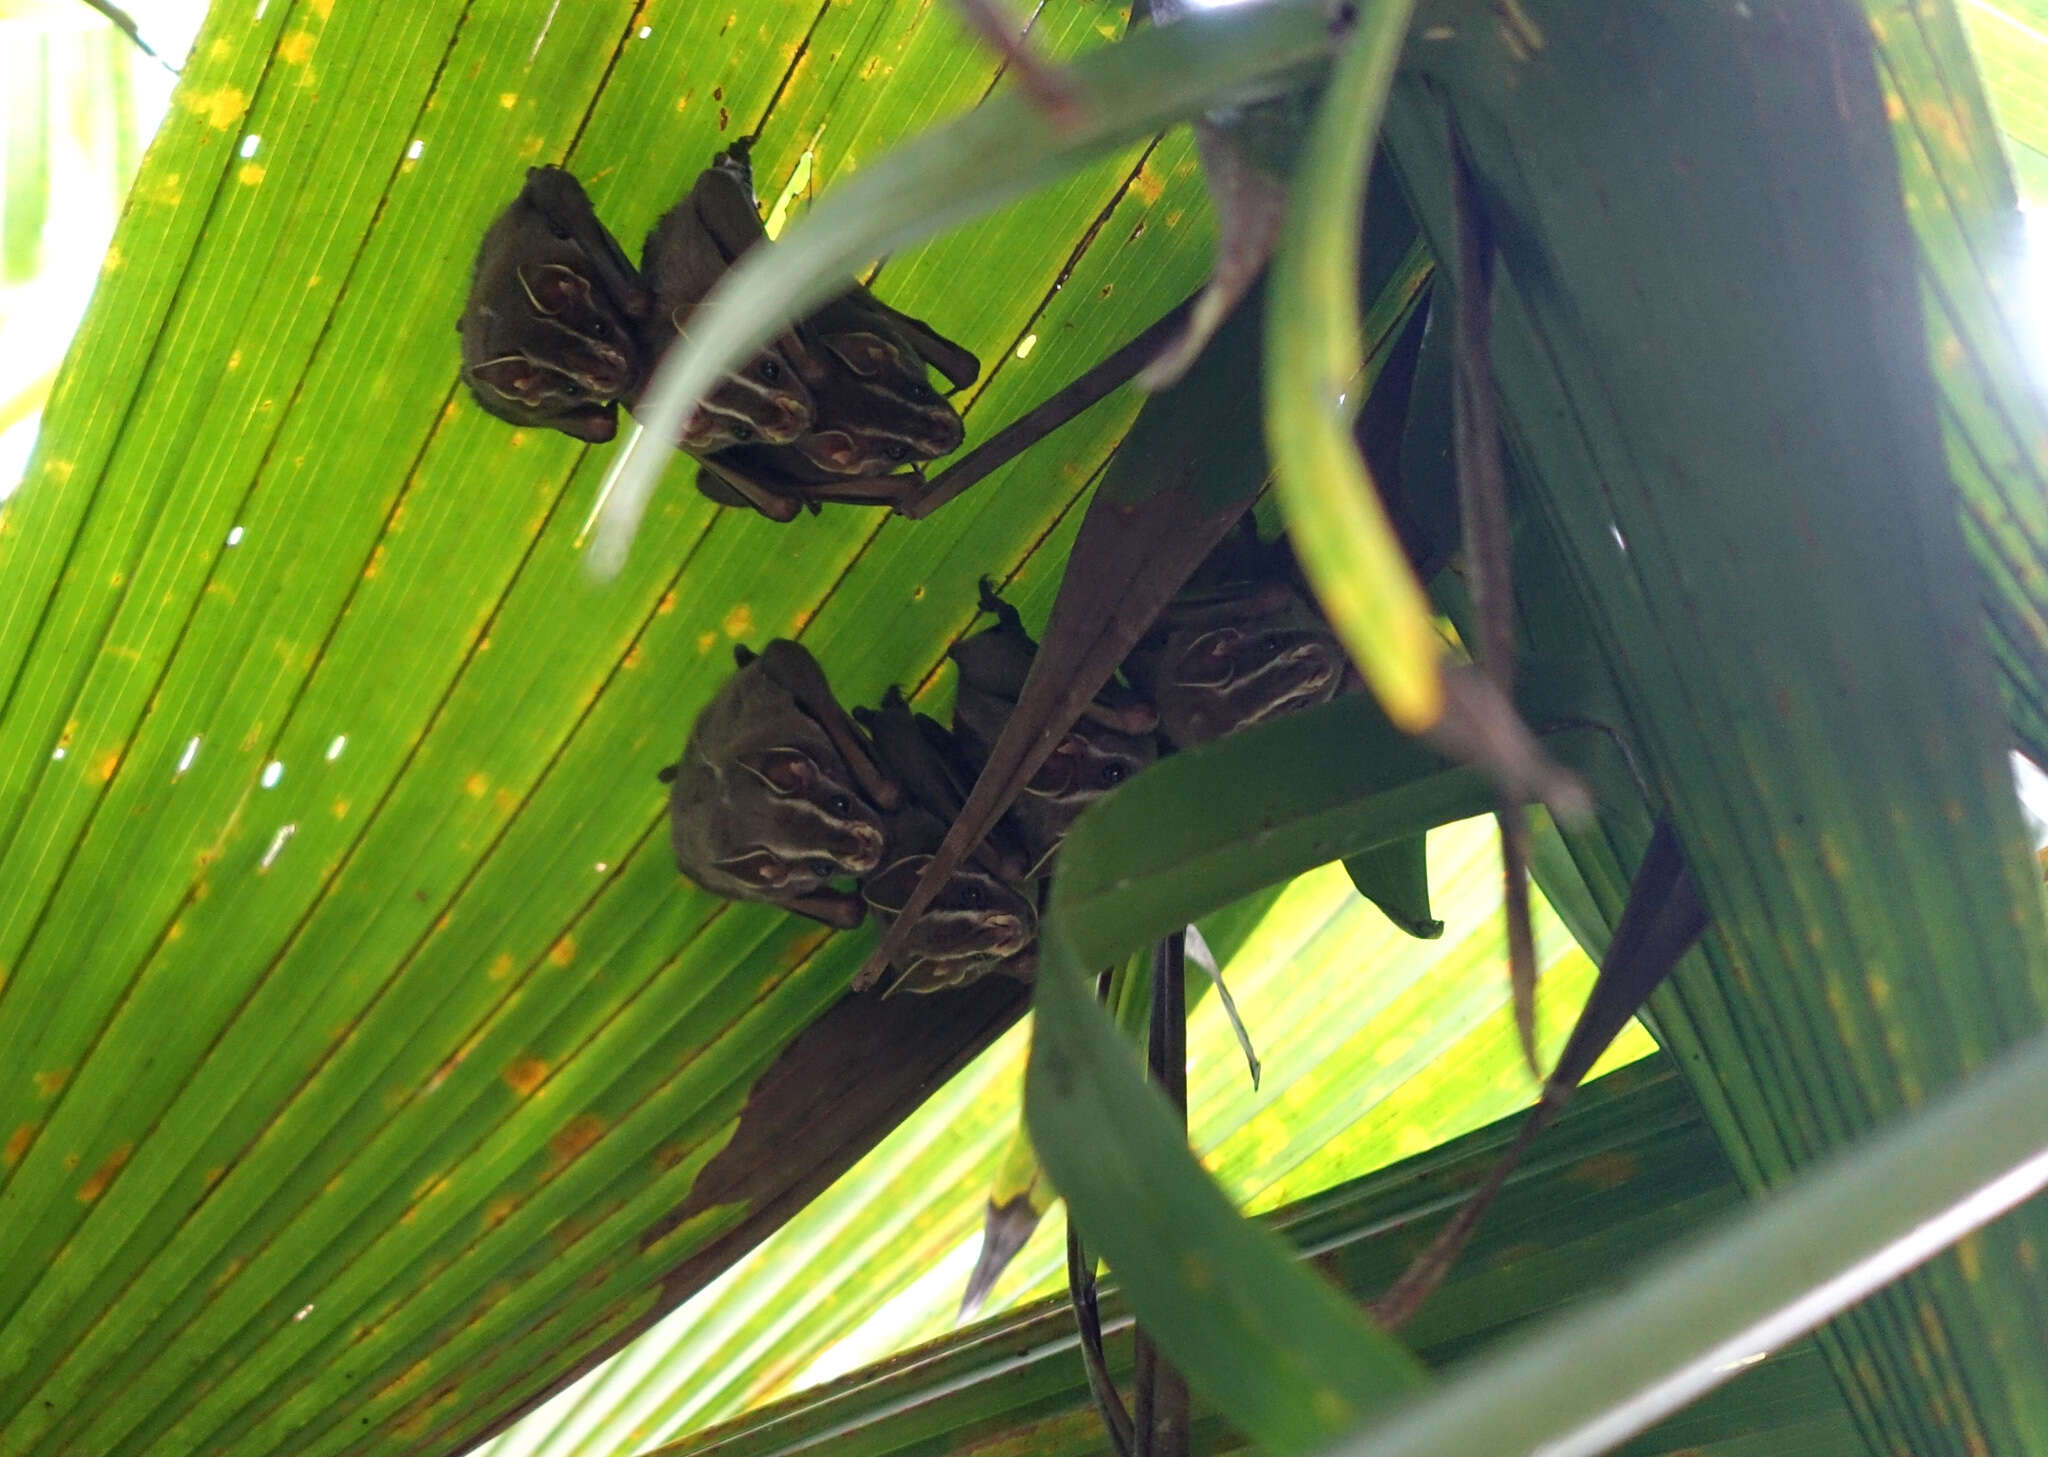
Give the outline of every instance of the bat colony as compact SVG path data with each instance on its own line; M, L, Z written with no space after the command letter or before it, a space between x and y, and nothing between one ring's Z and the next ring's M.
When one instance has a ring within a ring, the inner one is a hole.
M841 707L815 659L797 643L777 639L758 654L736 649L739 668L698 718L679 762L665 770L673 848L682 873L717 894L775 905L841 929L872 915L891 926L956 815L1013 708L1037 648L1015 611L983 583L981 605L996 623L952 648L959 689L951 728L913 710L896 688L874 709ZM1131 658L1129 675L1154 687L1145 695L1114 682L1095 698L1016 803L916 920L895 960L896 988L926 992L964 985L992 971L1031 979L1040 902L1062 839L1084 808L1159 756L1331 698L1350 684L1349 665L1338 643L1268 549L1231 541Z
M763 902L845 929L873 914L890 927L956 815L1017 701L1037 648L1019 617L984 584L981 604L997 622L951 650L960 678L952 727L914 712L895 689L875 709L843 709L812 655L791 640L736 651L740 668L699 715L679 761L662 772L679 870L718 896ZM1225 543L1123 665L1131 686L1112 683L1090 705L1006 816L911 927L895 963L896 987L921 992L962 985L992 971L1031 978L1039 902L1063 834L1087 805L1159 756L1331 698L1357 680L1282 548L1249 537ZM632 411L658 359L723 272L747 249L765 244L745 141L720 153L648 235L636 270L571 174L539 166L482 239L460 331L463 379L486 412L519 426L554 428L588 443L613 439L620 405ZM958 449L965 426L927 371L962 389L980 374L976 356L856 284L722 377L675 443L699 463L698 490L710 499L785 521L825 503L906 506L928 485L917 466Z
M1010 722L1049 729L1018 708L1038 648L1015 611L984 580L980 605L995 623L950 650L959 681L951 727L914 711L895 687L873 708L843 708L816 659L792 640L736 650L738 669L699 714L678 762L664 769L673 850L681 873L713 894L775 906L843 930L874 915L886 930L893 989L935 993L995 973L1031 980L1043 897L1063 838L1086 806L1158 758L1363 687L1283 545L1248 531L1224 539L1160 613L1003 814L927 900L927 869L970 839L962 811L992 754L1022 776L1016 741L994 751ZM785 522L828 503L882 506L923 516L1156 360L1187 355L1187 304L928 483L918 467L958 449L966 433L959 413L929 380L934 369L956 391L979 377L977 357L857 284L796 323L719 381L674 442L699 463L698 488L707 498ZM633 411L656 363L727 268L765 239L744 141L721 153L647 236L636 271L569 172L540 166L483 237L460 330L463 379L486 412L518 426L554 428L588 443L613 439L620 405ZM1521 1151L1706 925L1674 833L1661 824L1588 1004L1517 1145L1374 1312L1397 1326L1438 1281ZM1506 510L1484 335L1490 308L1491 242L1460 157L1453 202L1458 239L1456 453L1467 555L1478 570L1486 667L1510 720ZM1534 1067L1533 946L1527 941L1526 836L1517 795L1501 798L1518 1026ZM1498 766L1508 759L1453 744L1456 754Z

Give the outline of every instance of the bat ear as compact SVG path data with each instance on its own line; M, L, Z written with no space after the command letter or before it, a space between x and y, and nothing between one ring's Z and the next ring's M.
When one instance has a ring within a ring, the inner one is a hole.
M890 366L900 363L899 353L889 342L878 335L864 331L827 335L822 341L826 348L857 376L871 378Z
M1079 737L1071 733L1064 737L1044 762L1027 787L1030 792L1044 796L1055 797L1073 793L1079 781L1085 748Z
M905 857L877 870L861 883L861 894L869 905L880 911L893 914L906 904L931 856L926 854Z
M663 767L657 771L656 780L664 785L673 783L677 776L680 765L672 764Z
M534 307L547 316L558 315L572 308L589 306L593 292L589 281L572 269L560 264L545 264L530 271L520 270L521 281Z
M610 405L598 406L594 405L570 412L549 422L565 433L590 443L604 443L613 439L617 432L616 407Z
M816 767L807 755L793 748L780 747L769 749L742 759L740 765L759 778L778 794L786 796L796 795L813 786L818 778Z
M733 647L733 656L737 665L743 668L752 664L759 657L754 651L742 643L735 643Z
M757 849L716 862L718 867L736 878L767 889L778 889L789 881L789 868L773 853L764 849Z
M826 468L844 473L858 457L859 449L853 438L846 430L812 430L805 443L806 453Z

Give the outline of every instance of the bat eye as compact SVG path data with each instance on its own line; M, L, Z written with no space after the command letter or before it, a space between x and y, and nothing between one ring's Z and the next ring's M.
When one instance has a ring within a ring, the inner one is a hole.
M773 361L763 361L759 368L759 376L765 383L773 384L779 381L782 375L782 370L779 364Z
M610 327L602 318L595 318L590 321L588 326L591 336L600 340L610 339L612 332Z
M899 442L893 442L883 447L883 453L889 461L900 463L910 458L911 452L909 447Z
M1111 763L1104 766L1102 770L1102 778L1109 784L1113 785L1123 782L1129 775L1129 769L1124 765L1117 763Z
M743 423L736 423L731 428L731 432L735 439L739 441L751 440L754 436L754 432L751 427Z
M986 904L986 896L980 887L971 885L963 888L960 898L963 905L969 909L983 909Z
M830 880L838 871L838 866L832 861L825 859L814 859L809 862L807 867L812 874L822 880Z
M844 818L850 815L852 811L852 804L850 798L845 795L834 795L827 801L826 807L830 813L839 818Z

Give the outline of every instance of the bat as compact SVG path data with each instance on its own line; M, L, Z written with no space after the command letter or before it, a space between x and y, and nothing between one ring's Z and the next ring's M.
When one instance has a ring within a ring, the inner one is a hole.
M1028 981L1036 967L1037 885L1020 881L1022 854L1004 856L993 838L956 870L906 936L895 962L901 973L893 989L923 992L965 985L994 970ZM885 924L892 924L963 801L962 772L951 736L941 725L913 711L894 687L876 710L856 709L853 715L874 741L880 763L903 788L903 804L885 820L885 851L881 865L861 882L862 898Z
M1031 858L1030 874L1043 875L1067 830L1088 805L1157 759L1157 712L1128 689L1112 682L1100 690L1034 773L1009 810ZM1016 708L1037 650L1015 609L1000 599L985 578L981 585L981 607L996 617L995 626L955 645L951 652L960 674L954 729L977 764L985 763Z
M863 733L831 695L828 681L813 657L796 642L777 639L757 654L736 647L739 669L698 716L680 760L659 775L668 786L671 839L679 871L714 894L775 905L841 929L857 925L866 913L862 898L832 885L839 878L865 876L880 867L885 847L884 816L902 802L899 787L881 770Z
M486 412L516 425L554 428L589 443L608 441L616 434L618 402L635 397L647 377L650 360L639 340L638 327L653 305L644 282L599 220L578 180L560 167L535 167L518 196L485 233L475 261L468 301L457 326L461 339L462 377Z

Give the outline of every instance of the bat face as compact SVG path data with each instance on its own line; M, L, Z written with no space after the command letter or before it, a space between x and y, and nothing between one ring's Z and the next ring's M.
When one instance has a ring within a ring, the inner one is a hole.
M698 455L748 443L785 444L797 440L811 427L815 407L810 393L780 347L770 347L739 368L726 374L684 425L679 441L682 448Z
M812 390L817 403L817 419L795 445L812 464L830 473L847 476L881 475L905 465L931 460L956 450L964 439L964 425L956 409L930 384L923 359L879 333L864 330L820 336L812 353L823 358L824 365L813 365Z
M708 805L690 800L679 775L671 787L672 840L677 844L679 867L709 888L748 898L772 900L814 894L842 876L860 876L877 868L885 844L879 816L826 758L794 746L775 745L732 757L719 798ZM684 833L675 823L694 814L705 821L689 842L690 865L685 863Z
M818 716L774 675L775 662L765 656L741 667L699 715L682 758L669 777L670 836L680 871L707 889L730 897L780 904L844 925L859 920L860 908L850 895L833 901L832 881L875 871L885 850L882 815L862 792L858 779ZM777 648L816 666L795 644L778 644ZM831 903L823 915L815 902L821 896Z
M970 863L954 873L910 931L895 964L903 970L902 990L925 992L965 985L994 970L1018 974L1017 961L1036 944L1037 908L1024 893L981 865ZM932 857L928 850L895 857L861 883L862 897L886 924L894 921ZM916 836L935 848L946 826L931 820L930 833Z
M1036 856L1031 873L1043 875L1068 830L1088 807L1157 759L1157 741L1150 735L1126 735L1083 719L1063 738L1022 793L1010 812Z
M1304 607L1298 613L1170 636L1159 664L1154 692L1164 732L1176 746L1188 747L1332 700L1340 690L1347 665L1345 654L1329 629Z
M520 194L485 234L476 260L468 303L460 322L464 379L485 411L516 425L556 428L586 441L606 441L616 433L616 403L636 393L644 381L646 361L637 338L637 320L650 306L645 289L595 215L578 182L559 168L534 168Z
M1285 581L1274 579L1241 582L1219 590L1193 594L1200 606L1161 614L1163 627L1133 651L1125 669L1158 708L1161 732L1176 747L1187 748L1333 699L1342 689L1349 662L1333 632L1315 609Z

